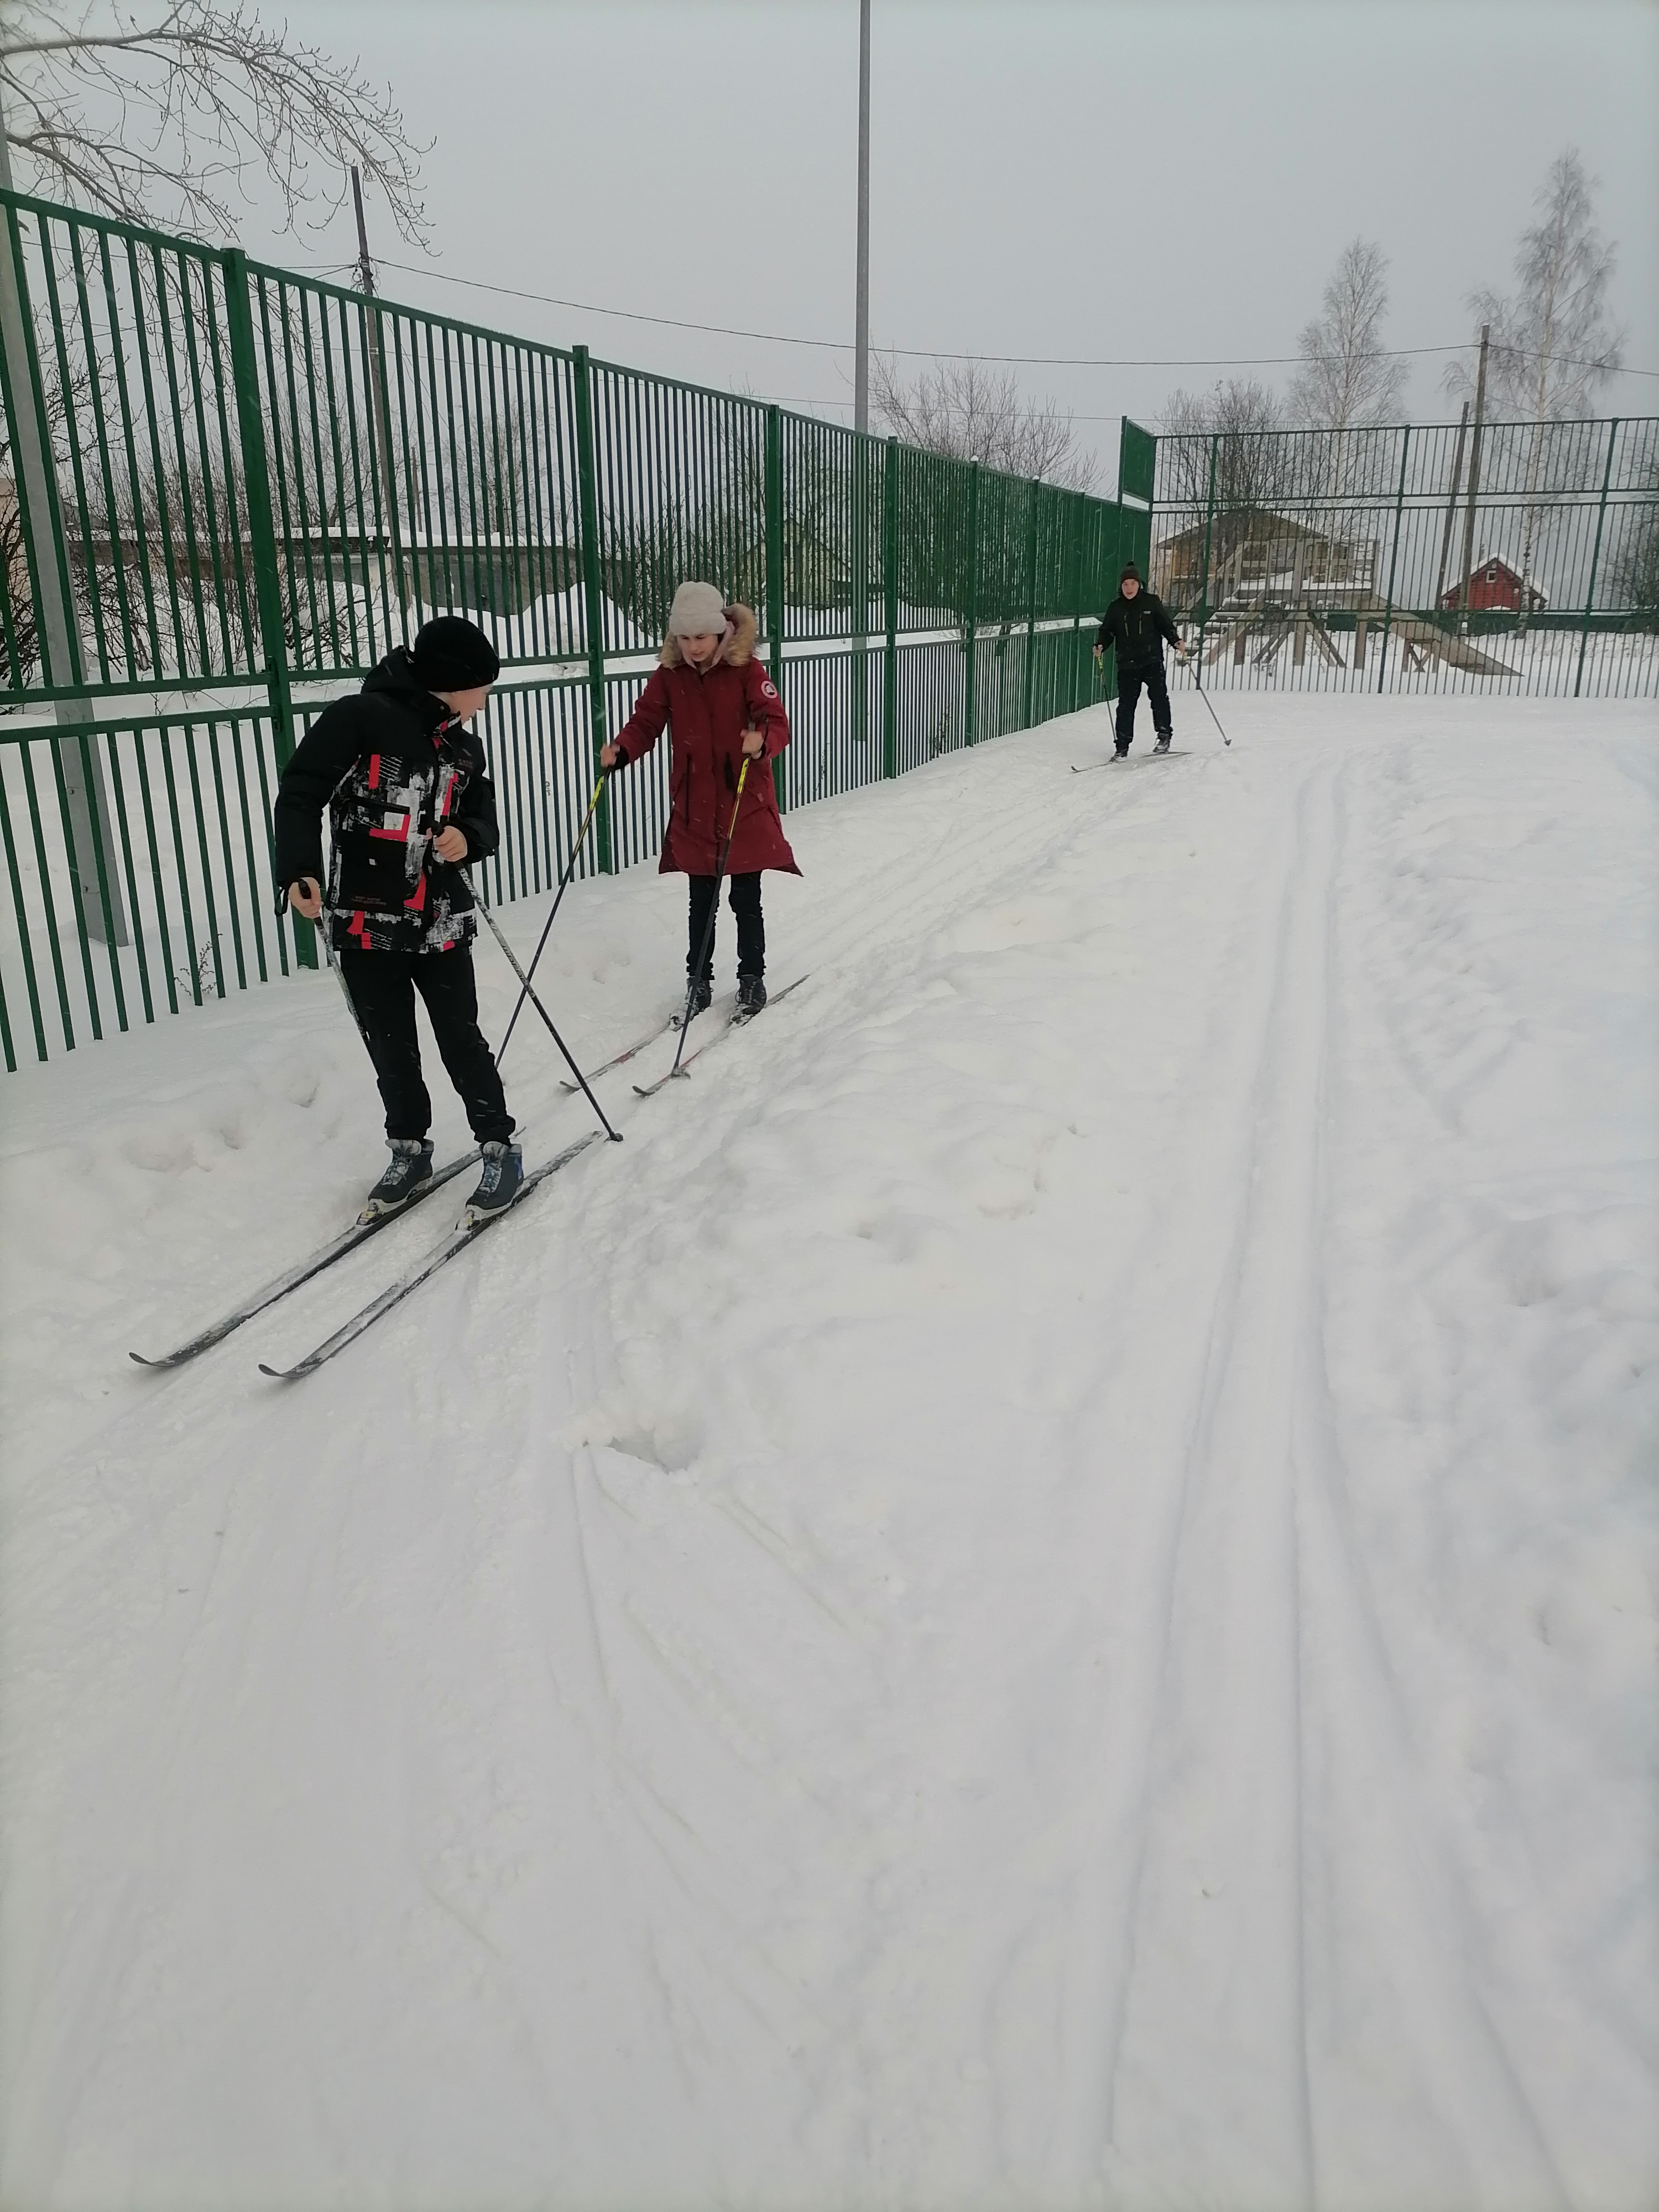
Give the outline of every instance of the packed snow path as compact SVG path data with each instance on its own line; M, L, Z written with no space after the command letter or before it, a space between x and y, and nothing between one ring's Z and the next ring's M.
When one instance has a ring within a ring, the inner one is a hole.
M448 1197L175 1376L131 1370L343 1221L381 1162L368 1067L327 977L307 978L17 1079L7 1094L0 2203L28 2206L474 2205L1637 2207L1656 2192L1653 1639L1658 749L1649 706L1229 697L1230 755L1188 702L1176 757L1070 776L1109 742L1097 712L790 818L804 880L767 879L773 982L811 981L655 1100L606 1079L626 1146L597 1149L317 1378L285 1389L254 1370L313 1344L445 1224ZM561 1026L595 1060L667 1011L680 957L684 887L642 872L573 892L543 975ZM534 1157L585 1126L533 1023L505 1064ZM486 945L487 1028L500 1035L511 982ZM441 1145L463 1134L440 1075ZM526 947L543 909L502 914Z

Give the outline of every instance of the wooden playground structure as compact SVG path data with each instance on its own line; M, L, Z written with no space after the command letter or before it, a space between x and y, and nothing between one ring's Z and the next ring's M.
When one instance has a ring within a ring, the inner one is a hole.
M1486 678L1508 678L1515 672L1507 664L1431 619L1396 609L1376 588L1378 541L1339 539L1282 514L1256 508L1216 519L1212 533L1212 569L1207 593L1200 577L1205 527L1200 524L1158 544L1153 556L1153 586L1173 605L1209 599L1204 664L1211 666L1229 655L1235 665L1271 672L1288 644L1292 667L1304 665L1310 647L1331 666L1364 670L1373 636L1392 638L1402 647L1408 668L1425 671L1437 664Z

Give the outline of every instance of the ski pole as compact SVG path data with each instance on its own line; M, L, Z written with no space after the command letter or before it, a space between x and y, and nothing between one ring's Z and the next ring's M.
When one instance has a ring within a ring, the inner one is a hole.
M526 974L520 969L523 987L495 1057L498 1065L505 1051L526 997L531 992L531 984L594 814L609 771L601 769L586 813L556 891L556 896Z
M326 966L334 977L365 1046L369 1047L368 1032L353 1000L334 949L327 915L320 913L313 927L321 940ZM279 889L276 909L278 920L289 906L289 886ZM317 882L315 878L302 878L301 882Z
M586 1079L500 929L480 890L474 887L479 907L494 937L522 984L522 995L527 995L546 1027L599 1120L611 1141L623 1141L622 1134L614 1129Z
M1231 740L1223 728L1208 698L1208 695L1203 691L1201 684L1195 684L1195 688L1206 707L1212 720L1223 738L1224 745L1231 747Z
M673 1066L670 1072L671 1078L678 1075L692 1014L692 1001L710 951L718 910L720 887L731 848L750 762L746 754L741 767L726 836L717 862L714 891L698 957L689 977L687 996Z

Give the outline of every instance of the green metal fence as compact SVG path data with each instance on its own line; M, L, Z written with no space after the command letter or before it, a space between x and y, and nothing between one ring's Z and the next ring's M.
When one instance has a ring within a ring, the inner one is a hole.
M1213 685L1652 697L1659 683L1659 418L1473 425L1171 436L1157 441L1152 576L1200 644L1193 680Z
M1100 696L1091 629L1123 557L1148 557L1146 510L1003 476L779 410L402 307L142 229L0 192L0 811L9 893L0 920L0 1036L8 1068L317 962L311 927L275 911L269 824L276 776L313 716L437 610L466 611L491 630L504 665L483 725L504 826L489 891L505 903L554 883L592 784L595 749L624 719L653 665L675 583L696 574L751 605L796 733L780 777L786 806L858 787ZM612 870L655 854L664 823L667 761L662 753L611 790L582 867Z

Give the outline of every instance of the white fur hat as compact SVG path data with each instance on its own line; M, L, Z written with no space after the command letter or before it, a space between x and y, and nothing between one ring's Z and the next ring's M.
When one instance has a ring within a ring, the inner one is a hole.
M727 628L722 596L713 586L705 582L688 580L678 586L670 613L668 627L671 635L680 637L723 635Z

